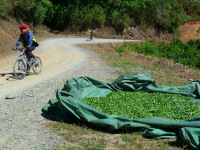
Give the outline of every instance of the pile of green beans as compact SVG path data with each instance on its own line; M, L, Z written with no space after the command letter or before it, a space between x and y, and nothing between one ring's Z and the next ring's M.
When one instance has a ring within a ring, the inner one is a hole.
M93 107L106 114L113 115L120 115L131 119L144 118L155 117L159 117L171 119L176 120L182 120L196 117L200 116L200 106L197 104L190 98L180 95L176 94L162 93L151 93L131 92L111 92L111 93L104 97L89 97L82 100L85 103Z

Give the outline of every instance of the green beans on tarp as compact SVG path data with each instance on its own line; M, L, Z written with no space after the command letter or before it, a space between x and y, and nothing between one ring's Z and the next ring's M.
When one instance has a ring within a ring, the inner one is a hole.
M200 105L200 81L193 81L183 86L171 87L173 86L157 86L155 80L150 77L146 72L145 74L136 74L122 75L117 78L114 82L110 83L105 83L101 81L85 76L77 78L70 79L66 81L62 90L57 89L56 94L56 99L50 99L48 103L43 107L42 111L46 113L54 113L59 121L63 121L67 120L71 115L80 120L99 127L104 127L110 130L116 130L120 129L124 130L128 132L139 132L146 137L150 137L158 139L165 138L173 138L180 137L190 145L195 148L200 149L200 117L193 118L185 120L177 121L164 118L157 117L149 118L131 119L118 115L111 115L105 114L94 108L80 101L86 97L101 97L106 95L113 91L138 91L150 93L154 92L158 92L180 94L191 98Z

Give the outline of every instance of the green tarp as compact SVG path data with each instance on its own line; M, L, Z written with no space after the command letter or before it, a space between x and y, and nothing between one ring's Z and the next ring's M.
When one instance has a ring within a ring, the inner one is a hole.
M72 116L80 120L99 127L104 128L111 130L116 130L121 129L128 132L139 132L145 136L154 138L158 139L163 138L173 138L180 137L193 147L200 150L200 117L183 120L179 121L173 120L157 117L150 118L130 119L122 116L116 115L109 115L105 114L94 108L80 101L86 97L101 97L106 95L113 91L140 91L149 93L154 92L175 93L187 96L192 98L196 103L200 104L200 81L194 81L189 83L184 86L170 87L172 86L157 86L155 80L150 77L146 72L145 74L138 74L122 75L117 78L114 82L110 83L106 83L86 76L67 80L62 90L57 90L56 95L56 99L51 99L43 108L43 112L49 113L56 112L56 116L58 120L63 121L68 120L68 116Z

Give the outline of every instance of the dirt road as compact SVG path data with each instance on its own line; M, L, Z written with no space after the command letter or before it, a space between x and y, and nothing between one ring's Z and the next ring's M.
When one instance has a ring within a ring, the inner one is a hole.
M51 149L58 144L62 144L67 145L68 143L65 139L52 132L49 128L45 127L46 123L50 122L51 120L41 112L42 107L47 104L49 99L55 98L55 90L62 88L66 80L71 78L83 76L89 76L106 82L112 78L117 78L111 73L115 71L115 69L111 67L104 65L98 54L88 50L80 48L75 44L94 43L117 42L123 42L123 40L99 39L95 39L91 42L87 41L83 38L58 38L54 39L47 39L40 42L40 46L33 53L40 56L43 62L43 71L41 74L37 75L32 74L26 77L22 80L15 79L12 72L12 67L15 60L18 56L20 52L17 52L0 60L0 136L0 149L3 150L12 149L17 150L38 149ZM8 95L14 96L14 99L5 99L7 94Z
M35 49L33 53L41 57L43 64L43 70L41 74L37 75L35 75L32 70L30 75L25 77L23 80L19 80L14 77L13 70L13 64L15 60L18 57L19 53L18 51L14 54L1 59L0 62L0 98L9 95L16 93L16 92L24 90L31 86L51 78L62 73L63 72L69 69L74 67L77 64L83 61L84 61L85 57L81 50L74 44L95 43L118 42L122 42L125 40L105 39L95 39L92 41L88 41L87 42L85 38L58 38L54 39L47 39L43 41L40 42L40 46L36 49Z

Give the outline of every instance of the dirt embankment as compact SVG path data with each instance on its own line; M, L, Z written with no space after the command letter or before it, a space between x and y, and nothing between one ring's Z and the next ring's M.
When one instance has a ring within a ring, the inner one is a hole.
M200 20L190 20L179 27L180 37L179 36L180 40L183 40L181 41L186 42L190 39L199 39L200 37Z

